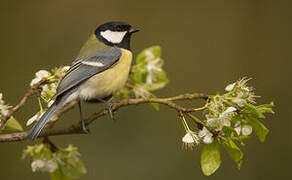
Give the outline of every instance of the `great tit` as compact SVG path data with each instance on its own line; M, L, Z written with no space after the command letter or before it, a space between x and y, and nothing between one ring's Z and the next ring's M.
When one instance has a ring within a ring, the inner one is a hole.
M38 136L42 129L56 112L67 104L73 101L78 101L83 131L88 132L86 127L85 120L82 114L81 105L81 101L97 101L106 103L108 105L110 116L113 118L111 107L113 105L108 100L111 96L121 89L125 84L127 80L132 62L132 54L130 48L130 42L132 34L139 31L138 29L124 22L109 22L99 26L81 49L77 57L66 74L59 83L55 96L55 101L28 133L28 139L33 140Z

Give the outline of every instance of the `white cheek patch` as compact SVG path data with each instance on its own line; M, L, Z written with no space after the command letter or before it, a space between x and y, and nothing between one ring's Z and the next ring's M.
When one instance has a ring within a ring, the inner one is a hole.
M102 67L105 65L100 62L93 62L83 61L82 64L89 65L89 66Z
M106 30L107 31L103 31L101 32L101 36L102 36L108 41L112 43L120 43L123 39L127 32L128 31L124 31L120 32L116 31Z

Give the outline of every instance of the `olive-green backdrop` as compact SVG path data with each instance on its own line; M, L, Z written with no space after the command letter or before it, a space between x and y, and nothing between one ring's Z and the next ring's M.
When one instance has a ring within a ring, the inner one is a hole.
M57 66L70 64L84 42L97 25L112 20L121 20L140 27L141 31L133 36L132 49L135 54L144 48L153 45L161 45L166 69L171 83L164 89L158 92L158 96L168 96L191 91L213 93L224 90L225 85L243 76L253 77L251 84L256 87L257 94L262 96L261 103L275 101L276 116L269 116L265 123L271 130L264 145L255 139L248 141L248 146L244 147L245 156L242 168L239 172L234 163L224 151L222 165L216 174L208 178L202 175L199 164L199 156L200 148L189 151L181 149L181 138L184 132L175 112L164 107L158 112L148 105L144 105L122 109L116 115L118 119L114 124L107 116L97 120L91 127L92 134L56 137L52 138L58 145L63 146L72 143L78 146L88 170L88 174L80 179L87 180L137 180L221 179L256 180L289 179L292 159L291 150L292 143L291 124L291 66L292 40L291 35L292 1L288 0L200 0L185 1L131 0L52 0L48 1L32 0L11 0L0 2L0 89L7 103L14 104L18 102L26 90L36 71L42 69L49 69ZM29 143L0 143L0 179L14 180L25 179L29 180L50 179L46 174L32 173L28 161L20 161L22 149ZM38 109L36 101L31 99L28 105L14 116L23 123ZM62 117L59 125L78 120L78 112L76 108ZM102 106L92 104L86 106L86 114L90 114Z

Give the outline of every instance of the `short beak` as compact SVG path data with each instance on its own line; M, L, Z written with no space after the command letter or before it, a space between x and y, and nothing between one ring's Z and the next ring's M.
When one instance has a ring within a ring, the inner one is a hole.
M129 33L132 33L130 34L140 31L140 29L136 27L131 27L129 31Z

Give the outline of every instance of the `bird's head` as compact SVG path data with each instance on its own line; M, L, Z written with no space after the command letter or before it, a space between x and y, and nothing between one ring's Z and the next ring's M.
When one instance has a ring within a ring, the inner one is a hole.
M131 35L134 33L139 31L139 29L132 26L126 23L122 22L110 22L103 24L98 27L95 32L96 37L102 42L110 46L116 46L127 49L130 49L130 43Z

